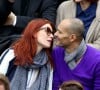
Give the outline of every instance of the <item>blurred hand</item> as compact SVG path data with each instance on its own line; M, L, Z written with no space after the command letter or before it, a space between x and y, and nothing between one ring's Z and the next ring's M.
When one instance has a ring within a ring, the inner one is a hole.
M5 21L5 25L13 25L14 21L15 21L16 15L12 12L11 12L8 17L6 23Z

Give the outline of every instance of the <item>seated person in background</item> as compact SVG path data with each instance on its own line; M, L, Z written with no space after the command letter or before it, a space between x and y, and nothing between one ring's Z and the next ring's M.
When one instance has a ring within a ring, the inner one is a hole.
M57 0L58 2L58 6L63 2L68 0Z
M59 88L59 90L84 90L82 85L78 82L74 80L70 80L72 81L68 81L66 82L65 80L64 84L63 82Z
M84 32L84 38L87 44L91 45L91 46L96 48L99 49L100 49L100 0L70 0L66 1L60 5L57 11L57 22L56 20L57 27L59 23L64 19L71 18L76 18L74 17L81 19L83 22L85 27Z
M35 19L31 21L30 21L28 25L26 27L23 33L21 38L17 41L1 55L1 57L0 62L1 60L0 68L0 72L4 74L9 78L10 82L11 90L52 90L52 78L53 70L52 72L53 66L53 62L50 54L52 53L50 51L52 47L53 36L54 30L55 30L53 24L49 21L45 19Z
M55 0L15 0L14 5L13 3L12 11L9 15L6 21L5 25L1 26L0 29L0 56L2 52L6 49L15 41L17 40L15 39L18 39L26 26L30 20L38 18L44 18L49 20L53 23L55 23L56 15L57 1Z
M3 76L5 75L0 73L0 90L10 90L9 81L7 77L5 76Z
M75 80L80 82L83 85L84 89L85 90L100 90L100 51L90 46L86 45L86 44L83 37L84 28L84 24L83 23L80 19L75 18L72 18L68 19L64 19L58 26L57 30L55 34L55 44L58 46L54 48L52 54L54 62L54 71L53 86L53 90L58 90L59 87L63 82L71 80Z

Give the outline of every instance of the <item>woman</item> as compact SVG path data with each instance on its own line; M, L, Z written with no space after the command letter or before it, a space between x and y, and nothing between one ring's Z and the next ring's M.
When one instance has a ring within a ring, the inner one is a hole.
M78 18L82 20L85 26L84 35L85 40L87 44L91 45L91 46L96 48L99 49L100 49L100 0L71 0L67 1L61 4L58 9L57 14L57 25L64 19L70 18L74 18L74 17Z
M42 19L35 19L30 22L25 29L25 30L22 36L17 42L12 45L12 47L5 51L1 57L1 62L2 60L0 67L0 72L1 72L7 75L11 81L11 90L51 90L52 82L52 68L53 66L51 57L49 52L50 50L53 38L53 32L54 28L52 24L48 20ZM6 61L6 66L5 64ZM16 66L16 71L15 69ZM4 68L3 70L1 69ZM13 64L15 65L12 65ZM14 78L11 78L12 77Z

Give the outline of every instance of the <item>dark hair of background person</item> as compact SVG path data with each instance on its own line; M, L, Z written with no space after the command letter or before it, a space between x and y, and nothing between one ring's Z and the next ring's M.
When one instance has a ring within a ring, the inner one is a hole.
M83 86L77 81L72 80L70 81L64 82L60 87L61 90L84 90Z
M10 90L10 88L9 81L7 77L0 73L0 85L4 85L5 90Z
M54 31L55 29L55 28L53 24L49 21L45 19L35 19L30 22L29 23L26 27L23 33L21 38L15 42L12 46L14 50L15 56L16 56L15 63L17 65L21 65L22 66L27 64L31 64L35 62L32 60L36 53L37 47L37 42L35 38L34 37L35 34L40 30L41 26L42 26L46 24L50 24L52 27ZM53 65L51 56L50 55L50 51L52 47L52 46L48 49L46 49L47 54L49 58L50 63Z

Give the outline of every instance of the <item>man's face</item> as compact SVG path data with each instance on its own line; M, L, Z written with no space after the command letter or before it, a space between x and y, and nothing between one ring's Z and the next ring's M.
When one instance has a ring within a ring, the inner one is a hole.
M64 23L61 23L58 25L58 29L55 34L55 44L58 46L67 47L70 43L70 35L67 29L64 28Z

